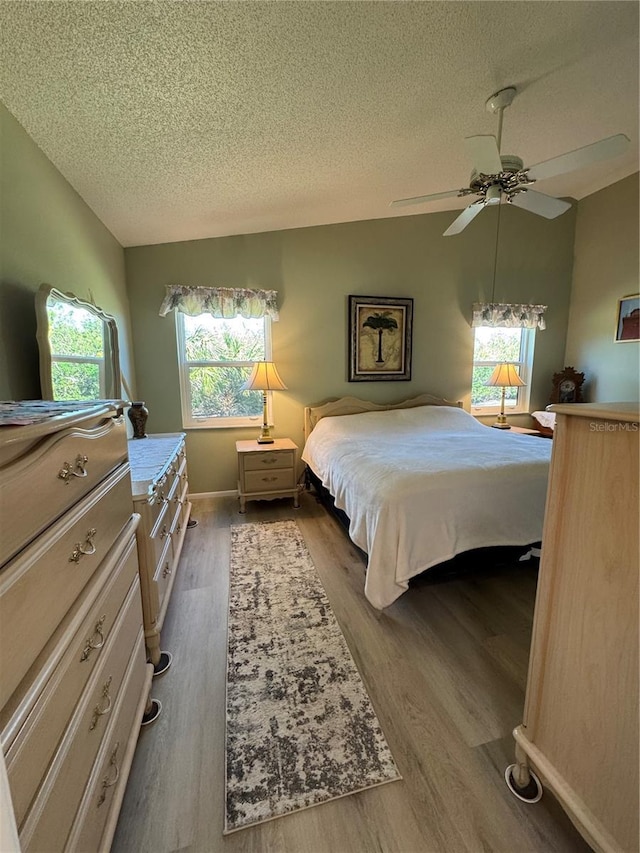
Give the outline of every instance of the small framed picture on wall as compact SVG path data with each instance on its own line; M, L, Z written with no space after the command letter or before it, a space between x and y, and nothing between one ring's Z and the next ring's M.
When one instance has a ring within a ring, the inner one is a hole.
M349 295L349 324L348 381L383 381L411 379L412 327L413 298L374 297Z
M623 297L618 301L617 320L615 336L615 342L627 342L640 340L640 294Z

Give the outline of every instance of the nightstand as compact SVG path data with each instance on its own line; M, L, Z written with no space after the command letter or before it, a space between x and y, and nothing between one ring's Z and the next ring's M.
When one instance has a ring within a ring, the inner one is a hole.
M509 432L534 436L542 437L542 433L538 430L528 428L511 426L509 430L505 430L505 432Z
M272 444L259 444L256 440L236 441L236 447L238 462L238 490L241 514L245 512L245 501L250 500L269 500L285 497L293 497L295 507L299 507L299 502L296 469L297 446L290 438L274 439Z

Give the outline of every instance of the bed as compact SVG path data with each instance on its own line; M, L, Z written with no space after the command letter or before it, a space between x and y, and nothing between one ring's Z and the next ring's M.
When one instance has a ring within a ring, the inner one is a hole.
M540 541L552 443L482 425L455 403L425 395L391 406L373 404L351 397L305 409L305 443L302 459L334 499L337 508L347 514L350 539L368 555L364 595L375 608L384 609L408 589L409 579L466 551L483 547L526 545Z

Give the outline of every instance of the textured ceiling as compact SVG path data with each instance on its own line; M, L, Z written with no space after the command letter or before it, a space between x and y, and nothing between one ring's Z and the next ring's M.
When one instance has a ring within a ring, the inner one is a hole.
M517 153L528 166L621 131L632 139L632 150L622 157L538 184L536 189L558 196L583 197L638 170L638 4L634 2L346 2L0 2L0 97L36 142L123 245L129 246L428 212L466 206L466 200L449 199L414 208L390 210L390 200L467 186L470 169L463 146L464 136L496 132L496 118L483 108L489 94L515 84L519 95L504 115L503 153Z

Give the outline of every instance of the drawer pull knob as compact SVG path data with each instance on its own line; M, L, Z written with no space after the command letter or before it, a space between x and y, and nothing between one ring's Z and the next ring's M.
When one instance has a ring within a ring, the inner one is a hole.
M167 499L166 498L163 490L160 490L159 494L158 499L160 503L165 503Z
M78 563L82 556L95 554L96 550L93 539L98 531L94 528L87 531L85 542L83 543L76 543L71 555L69 558L69 562L73 562Z
M163 525L163 528L160 535L161 539L165 539L168 535L169 537L173 534L169 531L168 532L166 525Z
M263 477L262 480L263 482L268 483L274 482L277 481L278 478L274 476L270 477Z
M86 455L78 454L73 465L65 461L61 469L58 474L58 478L62 479L67 485L71 481L71 477L82 478L87 477L87 471L85 466L88 461L88 457Z
M177 494L174 498L174 502L179 505L182 506L184 505L184 502Z
M101 616L95 626L93 635L88 639L80 659L81 662L87 660L93 650L98 650L102 648L105 640L103 631L106 614ZM98 638L98 642L93 642L96 635Z
M115 785L119 777L119 768L117 764L117 753L119 746L119 742L117 742L109 762L109 766L106 774L102 782L102 792L98 801L97 806L101 806L105 802L107 789Z
M180 533L182 529L182 525L178 522L176 529L176 533Z
M103 686L101 700L106 700L101 704L100 702L95 706L91 723L89 727L90 731L95 730L99 717L110 713L112 702L110 694L110 688L112 681L112 677L111 675Z
M168 576L172 574L172 570L169 564L168 561L164 568L162 574L163 578L165 578Z
M263 457L261 461L262 461L263 464L274 464L278 461L276 456L271 456L269 457Z

